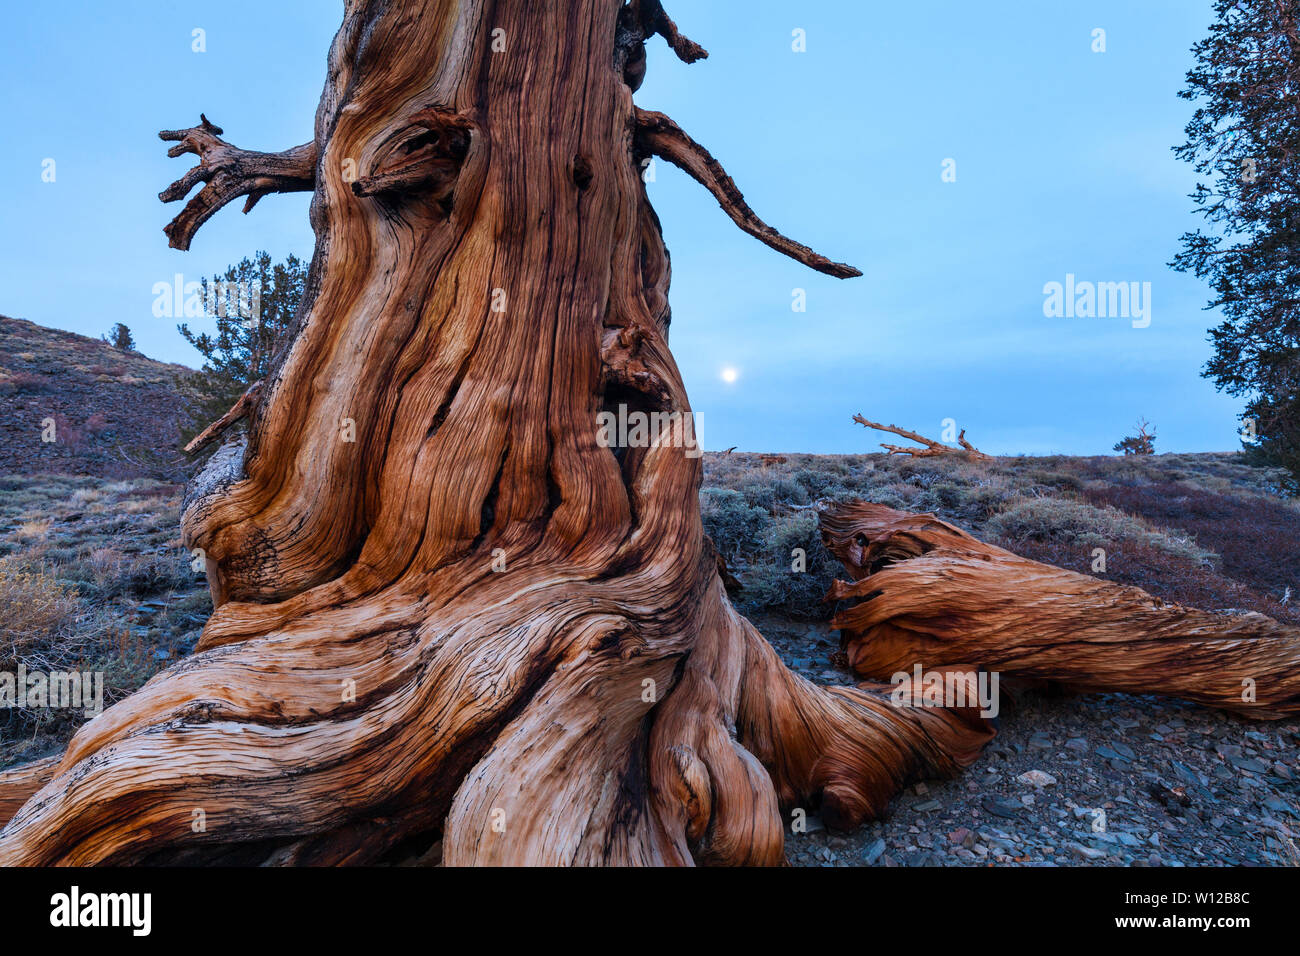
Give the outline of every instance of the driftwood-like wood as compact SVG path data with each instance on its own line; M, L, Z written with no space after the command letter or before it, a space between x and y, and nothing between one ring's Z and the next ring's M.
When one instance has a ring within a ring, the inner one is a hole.
M1123 586L1029 560L979 540L932 515L904 513L881 505L858 502L838 505L821 515L823 540L856 580L835 582L829 598L857 602L836 615L831 625L841 629L848 660L856 673L882 679L913 670L977 667L1009 676L1046 679L1080 689L1175 696L1257 719L1275 719L1300 713L1300 630L1257 613L1213 613L1164 602L1135 587Z
M881 443L881 447L887 450L889 455L900 454L921 458L943 455L961 455L980 460L991 460L991 457L973 446L965 437L965 428L960 431L957 440L961 448L955 448L925 437L917 433L894 426L873 422L858 414L854 414L853 421L870 429L892 433L915 442L923 447L918 448Z
M159 139L178 143L167 151L174 158L189 152L199 157L200 163L158 195L164 203L183 199L200 181L207 185L187 203L182 213L164 229L172 248L187 250L197 229L223 206L239 196L248 196L242 212L248 213L264 195L274 193L312 190L315 186L316 144L312 142L279 153L264 153L239 149L219 138L225 132L201 114L201 124L195 128L160 131Z
M446 864L599 864L780 863L788 814L800 806L846 826L877 813L909 778L952 774L975 757L992 730L971 710L897 706L877 687L821 688L792 674L728 601L698 514L701 462L684 433L688 400L667 343L669 260L640 172L651 153L681 165L715 194L734 220L774 248L834 275L857 274L762 226L716 161L665 118L634 107L648 37L661 34L684 61L704 56L653 0L494 4L479 0L351 0L331 52L312 143L272 158L236 151L208 126L166 135L202 160L164 199L208 182L167 233L183 249L203 220L234 195L310 187L317 248L290 345L277 356L253 406L246 438L224 443L188 491L182 525L188 545L204 550L216 609L195 652L83 727L56 764L0 776L0 814L21 805L0 835L0 864L175 862L365 863L403 857L441 840ZM619 407L664 415L670 427L645 447L608 448L599 441L598 413Z

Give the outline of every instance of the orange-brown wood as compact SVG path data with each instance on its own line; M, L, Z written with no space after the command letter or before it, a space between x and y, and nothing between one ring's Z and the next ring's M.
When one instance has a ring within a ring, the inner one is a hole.
M283 154L245 154L204 127L164 135L201 160L163 199L178 199L201 180L208 183L167 232L184 249L203 220L231 197L310 187L317 247L296 327L255 397L226 417L248 414L247 439L228 437L187 492L183 533L206 556L216 609L195 652L83 727L56 765L0 778L0 812L13 811L0 837L0 863L259 862L314 864L379 862L440 842L447 864L780 863L785 812L817 808L846 826L876 813L909 778L952 773L973 758L992 731L969 711L895 705L877 688L819 688L793 675L728 602L699 515L700 462L685 431L690 406L667 342L669 262L640 173L651 153L681 165L715 194L733 220L774 248L834 275L855 274L761 224L716 161L666 118L634 107L648 37L659 33L685 61L704 56L653 0L529 4L468 0L350 0L332 49L312 143ZM604 447L597 415L621 407L664 416L669 429L641 447Z
M1175 696L1257 719L1275 719L1300 712L1300 631L1257 613L1215 613L1169 604L1142 591L1036 562L988 544L929 514L908 514L875 503L844 503L822 513L822 533L827 546L844 564L855 581L834 583L829 598L855 602L835 616L851 666L860 675L888 679L898 673L974 665L1009 676L1050 680L1081 689Z

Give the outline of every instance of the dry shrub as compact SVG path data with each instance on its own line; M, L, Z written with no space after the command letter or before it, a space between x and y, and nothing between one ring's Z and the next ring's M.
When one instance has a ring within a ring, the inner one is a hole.
M83 488L74 492L69 500L72 505L77 506L84 506L95 502L99 500L103 497L103 493L99 489L93 488Z
M87 563L97 585L102 589L106 587L110 581L120 575L121 570L122 556L121 552L111 547L96 548L89 556Z
M43 539L47 536L51 523L51 518L24 521L15 528L15 535L22 540Z
M0 671L14 672L20 662L29 670L45 671L66 669L80 660L84 642L76 637L77 626L83 616L77 593L64 587L44 569L24 569L0 560Z
M1117 507L1167 528L1175 528L1192 535L1221 555L1223 573L1279 600L1289 588L1300 592L1300 512L1293 503L1244 493L1223 494L1188 486L1184 483L1164 482L1143 486L1113 486L1089 489L1086 495L1090 501Z
M51 377L21 370L10 373L6 378L6 382L10 390L16 392L23 392L31 394L49 392L55 390L55 382Z
M1143 520L1109 506L1099 507L1079 501L1054 498L1034 498L1017 501L988 522L988 530L1013 546L1019 542L1048 540L1077 545L1082 548L1109 547L1126 544L1137 545L1159 551L1194 565L1211 567L1218 556L1199 546L1191 539L1152 527Z
M108 429L109 423L107 415L102 412L96 412L87 419L83 427L93 436L98 436Z

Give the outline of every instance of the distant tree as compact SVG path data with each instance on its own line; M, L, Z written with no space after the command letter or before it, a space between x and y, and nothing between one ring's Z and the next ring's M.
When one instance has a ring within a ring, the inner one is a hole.
M266 251L258 251L253 258L245 258L221 275L204 281L203 296L206 317L216 323L216 332L195 332L183 322L177 330L205 359L200 371L180 376L179 381L185 404L181 422L182 445L223 415L249 387L266 376L275 353L284 342L304 292L307 270L306 264L293 255L276 264Z
M1221 390L1246 399L1243 421L1244 446L1254 460L1287 468L1300 482L1300 294L1300 134L1300 5L1294 0L1216 0L1209 35L1191 48L1196 61L1181 97L1200 103L1186 129L1187 141L1174 152L1214 183L1199 183L1191 196L1206 226L1182 237L1183 250L1170 265L1209 280L1215 294L1208 307L1221 309L1225 320L1209 334L1215 353L1203 371Z
M1126 437L1114 445L1113 449L1126 455L1154 455L1154 446L1155 436L1154 432L1148 432L1149 424L1144 418L1137 423L1138 434Z
M125 351L135 351L135 343L129 327L118 321L107 335L102 336L103 341L109 343L113 348Z

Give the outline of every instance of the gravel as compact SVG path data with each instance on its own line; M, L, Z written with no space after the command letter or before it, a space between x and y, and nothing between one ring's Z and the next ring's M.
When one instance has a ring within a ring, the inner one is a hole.
M892 802L884 817L843 834L825 828L810 808L806 832L787 832L786 857L795 866L1109 866L1300 865L1300 765L1300 718L1260 724L1176 700L1115 694L1076 695L1024 693L1002 709L998 733L979 760L955 780L921 782L908 788ZM852 684L852 675L828 661L838 646L837 635L823 627L767 618L755 623L792 668L819 684Z

